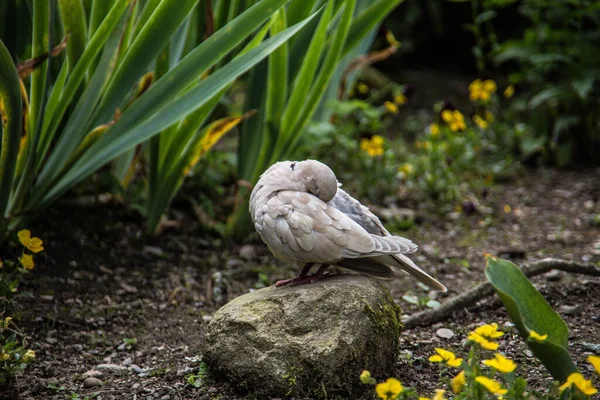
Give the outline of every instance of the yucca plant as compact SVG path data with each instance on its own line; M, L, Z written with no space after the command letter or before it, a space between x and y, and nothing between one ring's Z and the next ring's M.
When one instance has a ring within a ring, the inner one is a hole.
M298 32L317 14L317 9L286 29L279 29L263 42L268 27L260 26L290 0L260 0L197 45L185 24L192 24L192 16L200 3L196 0L91 0L89 15L80 0L32 0L32 58L40 63L27 84L20 80L13 60L4 43L13 33L4 30L0 47L0 112L2 116L0 162L0 239L22 225L52 203L58 197L106 164L162 132L148 147L152 175L149 179L150 196L162 196L160 200L152 199L156 222L180 183L185 171L197 156L200 143L206 147L209 140L202 141L202 132L198 131L223 92L234 80L254 66ZM56 60L43 60L50 52L58 34L66 37L66 57L59 54L60 69L55 73L53 66ZM155 73L153 83L140 92L135 86L152 69ZM159 66L166 45L170 47L169 54L174 54L165 68ZM10 18L6 7L0 7L0 17ZM226 57L217 70L210 69ZM245 43L242 51L231 53ZM189 51L183 57L185 45Z
M254 183L265 169L272 163L290 156L307 125L337 92L339 78L344 68L354 57L367 50L363 42L380 23L386 15L404 0L379 0L375 1L345 0L330 1L318 0L295 0L288 7L279 9L271 18L272 29L283 32L289 26L301 21L320 7L325 7L319 18L312 21L299 35L277 49L253 70L248 84L247 108L259 110L257 115L242 127L238 155L238 172L240 179ZM239 205L228 222L228 235L240 236L247 232L249 225L247 206L248 187L239 187ZM322 119L328 113L318 113Z

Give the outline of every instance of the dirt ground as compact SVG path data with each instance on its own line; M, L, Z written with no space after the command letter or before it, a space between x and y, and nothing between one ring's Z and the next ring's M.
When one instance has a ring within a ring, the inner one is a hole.
M21 309L15 319L18 328L29 335L29 346L36 351L37 359L0 398L5 399L63 399L67 398L130 399L222 399L253 398L247 394L237 392L228 384L209 381L199 388L188 385L186 377L199 369L204 331L215 309L228 300L266 283L293 276L293 272L277 263L262 244L253 239L243 246L223 244L219 239L201 234L192 215L182 211L174 215L184 221L181 227L169 229L156 239L143 236L143 219L119 205L76 205L66 199L50 210L31 228L35 235L44 238L46 250L35 269L22 283L20 290L29 294L20 301ZM600 212L600 171L574 172L539 170L527 173L516 181L491 190L484 202L490 213L476 212L468 216L461 213L439 216L417 209L417 223L409 231L400 233L420 244L420 250L413 259L424 268L431 271L449 287L449 292L434 297L441 302L472 287L483 280L483 252L510 257L517 263L551 256L576 261L600 262L600 228L590 225L590 217ZM465 338L468 331L481 323L496 322L509 333L502 339L500 349L516 359L521 372L527 370L531 387L543 387L549 377L522 344L503 309L494 300L486 299L436 325L405 330L400 339L403 350L395 371L390 372L406 386L416 387L421 395L431 395L439 376L438 368L426 360L435 347L444 347L466 356ZM584 361L600 344L600 279L553 272L533 279L537 287L571 327L571 350L584 373L592 373ZM422 296L427 293L408 278L386 283L398 303L409 315L421 309L401 298L407 294ZM83 382L92 370L100 370L102 387L86 387ZM452 330L453 337L444 339L435 332L442 327Z

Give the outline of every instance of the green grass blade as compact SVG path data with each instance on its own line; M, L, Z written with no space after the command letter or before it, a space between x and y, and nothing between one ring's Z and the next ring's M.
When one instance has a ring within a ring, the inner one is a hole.
M196 3L196 0L163 0L155 10L129 48L113 77L94 118L94 125L99 125L107 122L111 117L127 95L145 72L150 64L156 57L189 13Z
M99 27L86 48L80 60L70 74L66 84L60 94L59 101L55 108L55 112L51 115L51 120L48 124L48 129L43 131L41 135L42 141L42 145L49 146L53 139L55 133L64 115L68 108L72 103L76 93L84 78L87 70L97 55L102 51L104 44L117 26L132 0L117 0L114 6ZM44 152L47 147L42 147Z
M129 128L157 112L163 107L171 102L173 98L187 88L194 82L209 68L224 56L239 43L245 39L276 10L290 0L263 0L242 14L234 21L225 28L216 32L180 61L177 66L169 71L160 79L121 116L119 123L124 129Z
M113 5L115 0L93 0L92 6L90 14L90 18L88 32L88 39L91 39L103 20L106 16Z
M283 138L287 138L291 134L290 129L295 123L298 116L298 112L301 108L311 87L322 53L326 38L327 27L331 19L333 8L333 2L329 2L322 15L309 46L297 76L293 84L289 100L282 117L281 128L281 133Z
M69 70L72 71L84 52L86 45L86 25L85 12L81 0L58 0L59 9L64 33L69 35L67 50Z
M142 29L146 24L149 19L162 0L147 0L135 23L132 33L132 40L135 40Z
M37 150L38 155L37 160L36 169L38 169L44 160L50 144L48 133L48 128L55 113L59 102L60 96L63 91L67 76L68 66L67 61L64 61L49 96L46 106L46 111L44 115L44 119Z
M215 30L219 30L226 25L227 19L229 11L231 0L218 0L213 2L214 18L214 26Z
M272 158L268 164L284 156L287 150L292 148L299 136L302 130L311 118L328 86L331 77L335 71L335 67L341 57L342 50L349 31L355 6L356 0L346 0L344 4L341 17L336 27L331 46L320 69L315 82L312 87L303 105L294 125L290 129L289 134L285 141L280 141ZM258 167L263 169L267 166L264 164ZM258 178L258 171L256 171L254 178Z
M353 48L373 29L395 8L405 0L376 0L376 1L356 15L353 22L342 52L342 56L346 55Z
M0 146L0 238L4 238L6 234L7 221L6 217L8 204L9 204L19 148L20 140L22 119L21 114L22 100L18 75L15 65L7 49L2 41L0 41L0 133L1 137Z
M48 40L49 16L50 4L45 0L35 0L33 6L32 58L38 57L48 50L49 45ZM41 105L44 99L42 97L46 83L46 71L48 60L46 60L32 72L31 78L29 100L29 131L32 132L37 122Z
M132 128L120 121L128 121L124 118L129 109L123 115L107 133L98 140L61 180L56 183L44 196L41 204L47 204L70 187L91 174L109 161L125 151L148 139L170 125L206 103L239 76L246 72L304 27L314 15L305 20L268 39L249 51L235 59L188 91L173 100L166 106L143 121L139 122Z
M288 23L293 25L298 22L303 20L310 15L317 0L292 0L287 8L287 19Z

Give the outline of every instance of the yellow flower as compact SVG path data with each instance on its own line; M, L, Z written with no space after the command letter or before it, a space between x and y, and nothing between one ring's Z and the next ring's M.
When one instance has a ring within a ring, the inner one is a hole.
M380 383L376 385L376 392L379 398L386 400L390 400L394 399L404 390L402 384L397 379L393 378L388 378L386 382Z
M495 323L491 323L493 324L489 324L483 325L475 329L475 333L476 333L488 339L495 339L503 336L505 334L501 331L498 331L498 325Z
M484 113L485 119L488 123L492 123L495 119L495 118L492 112L488 110L487 109Z
M462 358L456 358L455 354L451 352L441 348L435 348L435 350L438 354L430 356L429 359L430 362L438 362L442 363L442 362L451 367L459 367L462 362Z
M465 371L462 371L452 379L451 384L452 391L456 394L460 393L465 385L466 383Z
M394 102L398 105L402 105L406 104L408 100L404 94L400 93L394 97Z
M600 357L598 356L593 356L593 355L588 357L588 361L591 363L595 370L597 374L600 374Z
M35 352L32 350L26 350L28 351L24 354L23 359L24 362L27 362L32 360L35 359Z
M444 396L445 392L445 390L437 389L436 388L434 398L433 396L432 400L446 400Z
M478 344L483 348L488 350L492 350L494 351L498 349L498 343L493 342L488 340L484 337L475 332L470 332L468 336L468 340L472 341Z
M529 334L529 338L536 341L541 342L545 341L546 340L548 336L547 334L541 335L533 330L530 330Z
M403 174L406 176L411 175L414 170L414 168L412 164L408 163L404 163L398 168L398 172Z
M20 243L34 253L38 253L44 250L43 242L40 238L36 237L31 237L31 232L27 229L23 229L17 233Z
M497 89L496 83L492 80L488 80L482 81L481 79L477 79L470 83L469 87L469 91L470 99L474 101L480 100L484 102L488 102L491 96Z
M506 374L510 373L514 371L516 367L516 363L500 354L496 353L494 359L486 360L483 361L483 364L493 368L498 372Z
M433 123L429 125L429 132L431 136L436 137L440 134L440 128L438 124L437 123Z
M0 361L5 361L10 359L10 355L6 353L0 353Z
M511 213L512 209L510 205L504 205L503 209L506 214L507 214Z
M29 254L23 254L19 259L20 262L24 269L29 270L33 270L34 267L33 256Z
M478 127L482 129L486 129L488 126L488 122L478 115L473 116L473 120Z
M360 146L361 150L367 153L371 157L383 155L384 151L383 146L384 141L383 137L377 135L373 135L370 139L366 138L361 139Z
M558 388L562 393L566 389L574 384L583 394L590 396L598 392L597 388L594 388L591 381L585 379L581 373L575 372L570 375L565 383Z
M398 113L398 109L397 105L389 101L385 101L384 104L385 109L390 113L394 114Z
M493 379L488 378L483 376L479 376L475 378L476 382L482 385L486 390L495 395L502 395L508 392L508 390L503 388L499 382Z
M375 382L371 375L370 371L366 370L363 370L360 376L360 381L364 384L374 384Z
M512 85L507 86L504 91L503 94L505 98L510 98L514 95L515 89L514 85L510 84Z
M364 83L361 82L357 84L357 90L362 94L367 94L369 91L369 87Z
M466 129L466 125L464 121L464 116L460 111L456 110L453 111L449 110L444 110L441 115L443 120L448 124L452 132L462 131L462 130Z

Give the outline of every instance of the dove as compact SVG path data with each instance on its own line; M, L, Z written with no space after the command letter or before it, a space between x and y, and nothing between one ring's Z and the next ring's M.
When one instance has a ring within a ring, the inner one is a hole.
M337 265L363 274L390 279L398 276L397 271L406 272L432 289L446 292L446 287L416 265L405 255L415 252L418 246L408 239L390 234L376 215L342 189L334 173L327 165L316 160L283 161L273 164L261 175L250 196L249 211L256 230L275 257L283 262L303 267L296 278L276 282L275 287L311 283L319 279L330 265ZM317 272L310 274L311 268L318 264Z

